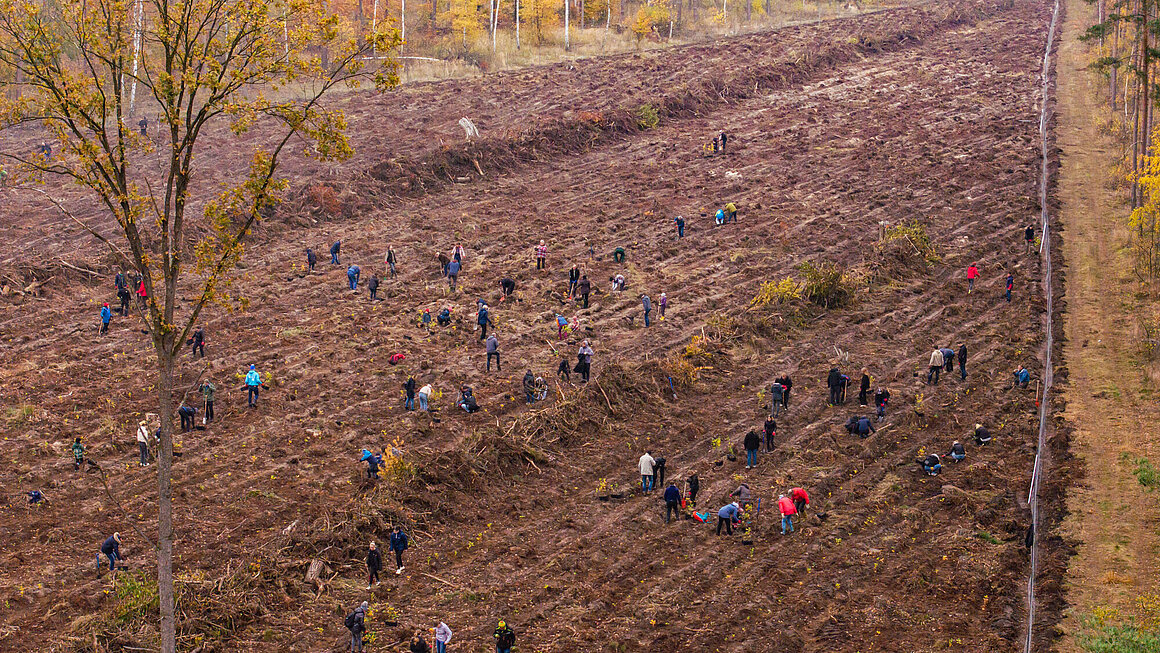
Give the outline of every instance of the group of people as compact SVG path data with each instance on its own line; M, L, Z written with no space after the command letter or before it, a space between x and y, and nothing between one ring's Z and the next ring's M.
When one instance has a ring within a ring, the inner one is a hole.
M926 378L926 383L937 385L940 377L940 372L951 373L954 369L955 363L957 358L961 380L967 379L967 373L965 367L967 359L967 350L965 344L961 344L956 355L956 351L947 347L935 346L930 356L928 372Z

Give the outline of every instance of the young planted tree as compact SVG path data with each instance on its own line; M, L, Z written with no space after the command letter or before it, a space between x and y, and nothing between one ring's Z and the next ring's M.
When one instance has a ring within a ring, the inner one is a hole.
M381 91L398 84L395 60L366 57L374 49L387 56L399 46L398 33L382 25L370 36L339 37L338 18L311 0L0 0L0 129L37 125L54 143L52 159L8 151L0 153L14 168L13 180L56 177L85 188L103 215L81 219L59 201L57 206L142 276L149 297L140 314L155 353L161 434L157 468L159 499L157 548L161 651L174 652L176 631L173 576L174 531L171 492L172 435L178 353L204 307L211 302L229 302L230 274L242 257L244 243L256 219L273 208L288 182L277 175L281 161L295 151L322 160L340 160L352 154L343 113L327 107L323 100L335 87L371 83ZM267 138L266 145L237 144L248 156L248 169L236 171L234 186L212 196L197 164L208 134L227 128L237 135L257 126ZM139 114L157 116L155 141L138 134L132 125ZM128 96L136 91L138 115L130 115Z

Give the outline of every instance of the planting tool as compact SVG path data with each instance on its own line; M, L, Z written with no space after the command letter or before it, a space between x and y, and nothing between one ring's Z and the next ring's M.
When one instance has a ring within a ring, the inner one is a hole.
M677 395L676 395L671 376L667 376L668 380L672 394L674 400L677 400Z

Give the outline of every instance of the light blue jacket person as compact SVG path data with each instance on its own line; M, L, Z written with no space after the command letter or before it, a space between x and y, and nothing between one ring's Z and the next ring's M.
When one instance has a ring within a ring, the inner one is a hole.
M256 408L259 391L262 384L260 374L256 371L255 366L251 364L248 372L245 378L245 384L248 394L248 405Z

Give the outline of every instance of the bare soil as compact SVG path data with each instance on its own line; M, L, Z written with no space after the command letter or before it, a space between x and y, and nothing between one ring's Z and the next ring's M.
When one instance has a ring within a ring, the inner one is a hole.
M1025 491L1034 453L1036 410L1033 390L1011 390L1011 372L1022 363L1036 373L1042 338L1039 263L1023 251L1022 227L1037 214L1039 71L1051 6L1019 1L931 4L657 53L418 86L378 100L352 98L360 155L334 171L294 165L295 198L259 227L235 290L250 299L248 311L207 314L208 362L188 358L181 375L192 386L205 368L219 386L218 423L183 438L175 479L184 648L207 650L340 650L343 615L363 599L401 611L398 628L370 620L377 650L444 619L461 647L486 647L497 618L507 619L530 651L830 651L1013 650L1019 641L1027 566ZM151 406L150 346L132 322L116 320L110 336L96 337L97 309L112 293L107 257L33 197L5 190L0 235L18 248L0 264L8 276L53 275L41 298L6 299L0 330L4 448L0 581L4 650L122 650L151 644L155 627L141 619L109 628L111 580L95 578L93 556L102 538L119 529L132 567L148 570L155 562L130 523L152 532L155 479L135 465L134 424ZM595 497L600 478L630 489L643 450L666 456L670 479L701 474L701 505L714 513L742 480L763 500L752 547L688 520L665 526L659 495L604 502ZM761 282L796 274L803 261L836 262L859 278L853 303L842 308L748 307ZM887 418L866 441L847 436L840 424L868 408L826 406L824 381L837 349L849 353L842 370L856 380L863 365L894 394ZM597 353L592 384L558 383L548 404L525 408L517 390L525 369L550 377L562 353L573 360L579 337L556 343L554 313L578 314ZM790 411L779 420L778 448L751 471L722 454L765 418L759 390L785 372L795 380ZM345 259L379 272L388 242L399 250L401 276L384 282L380 304L343 290L346 276L321 253L341 234ZM382 543L396 521L414 535L406 572L366 593L361 559L368 539ZM402 484L364 482L359 448L388 446L395 437L418 475ZM935 479L919 474L914 458L968 439L975 421L988 424L996 439ZM924 223L940 257L928 263L902 249L876 250L880 221ZM934 344L969 348L968 377L925 387L918 379ZM503 372L484 373L482 347L471 320L477 297L491 299L504 357ZM796 484L809 489L815 506L793 535L781 537L771 502ZM400 385L410 373L441 390L439 423L401 411ZM588 311L561 305L559 296L574 261L601 287ZM119 509L93 473L74 474L66 446L80 433L106 472ZM671 359L702 334L698 381L668 390ZM459 292L448 293L432 258L459 241L467 251ZM251 362L273 376L258 410L246 410L239 373ZM432 142L466 112L490 134L472 146ZM416 324L422 308L452 307L454 326L427 336ZM667 319L642 327L638 294L670 297ZM472 383L485 411L468 416L450 407L458 384ZM660 109L661 126L642 130L625 120L643 102ZM343 208L331 212L306 201L317 184L335 188ZM742 208L739 223L715 228L709 213L728 200ZM701 148L720 127L732 134L728 155L708 156ZM302 580L315 557L329 564L322 591ZM550 269L536 272L530 250L541 237L549 242ZM15 493L42 488L52 503L33 511ZM498 302L498 280L508 275L520 285L514 300ZM318 272L301 273L303 247L321 252ZM966 294L965 268L975 261L983 275L973 294ZM98 280L58 265L66 259L104 272ZM1063 566L1049 557L1047 587L1056 593ZM629 279L625 293L608 292L607 279L619 271ZM1017 278L1012 303L1001 299L1006 270ZM227 175L232 153L222 148L209 157ZM687 218L686 239L675 242L672 215ZM84 210L74 189L51 189ZM616 246L629 250L623 266L610 261Z

